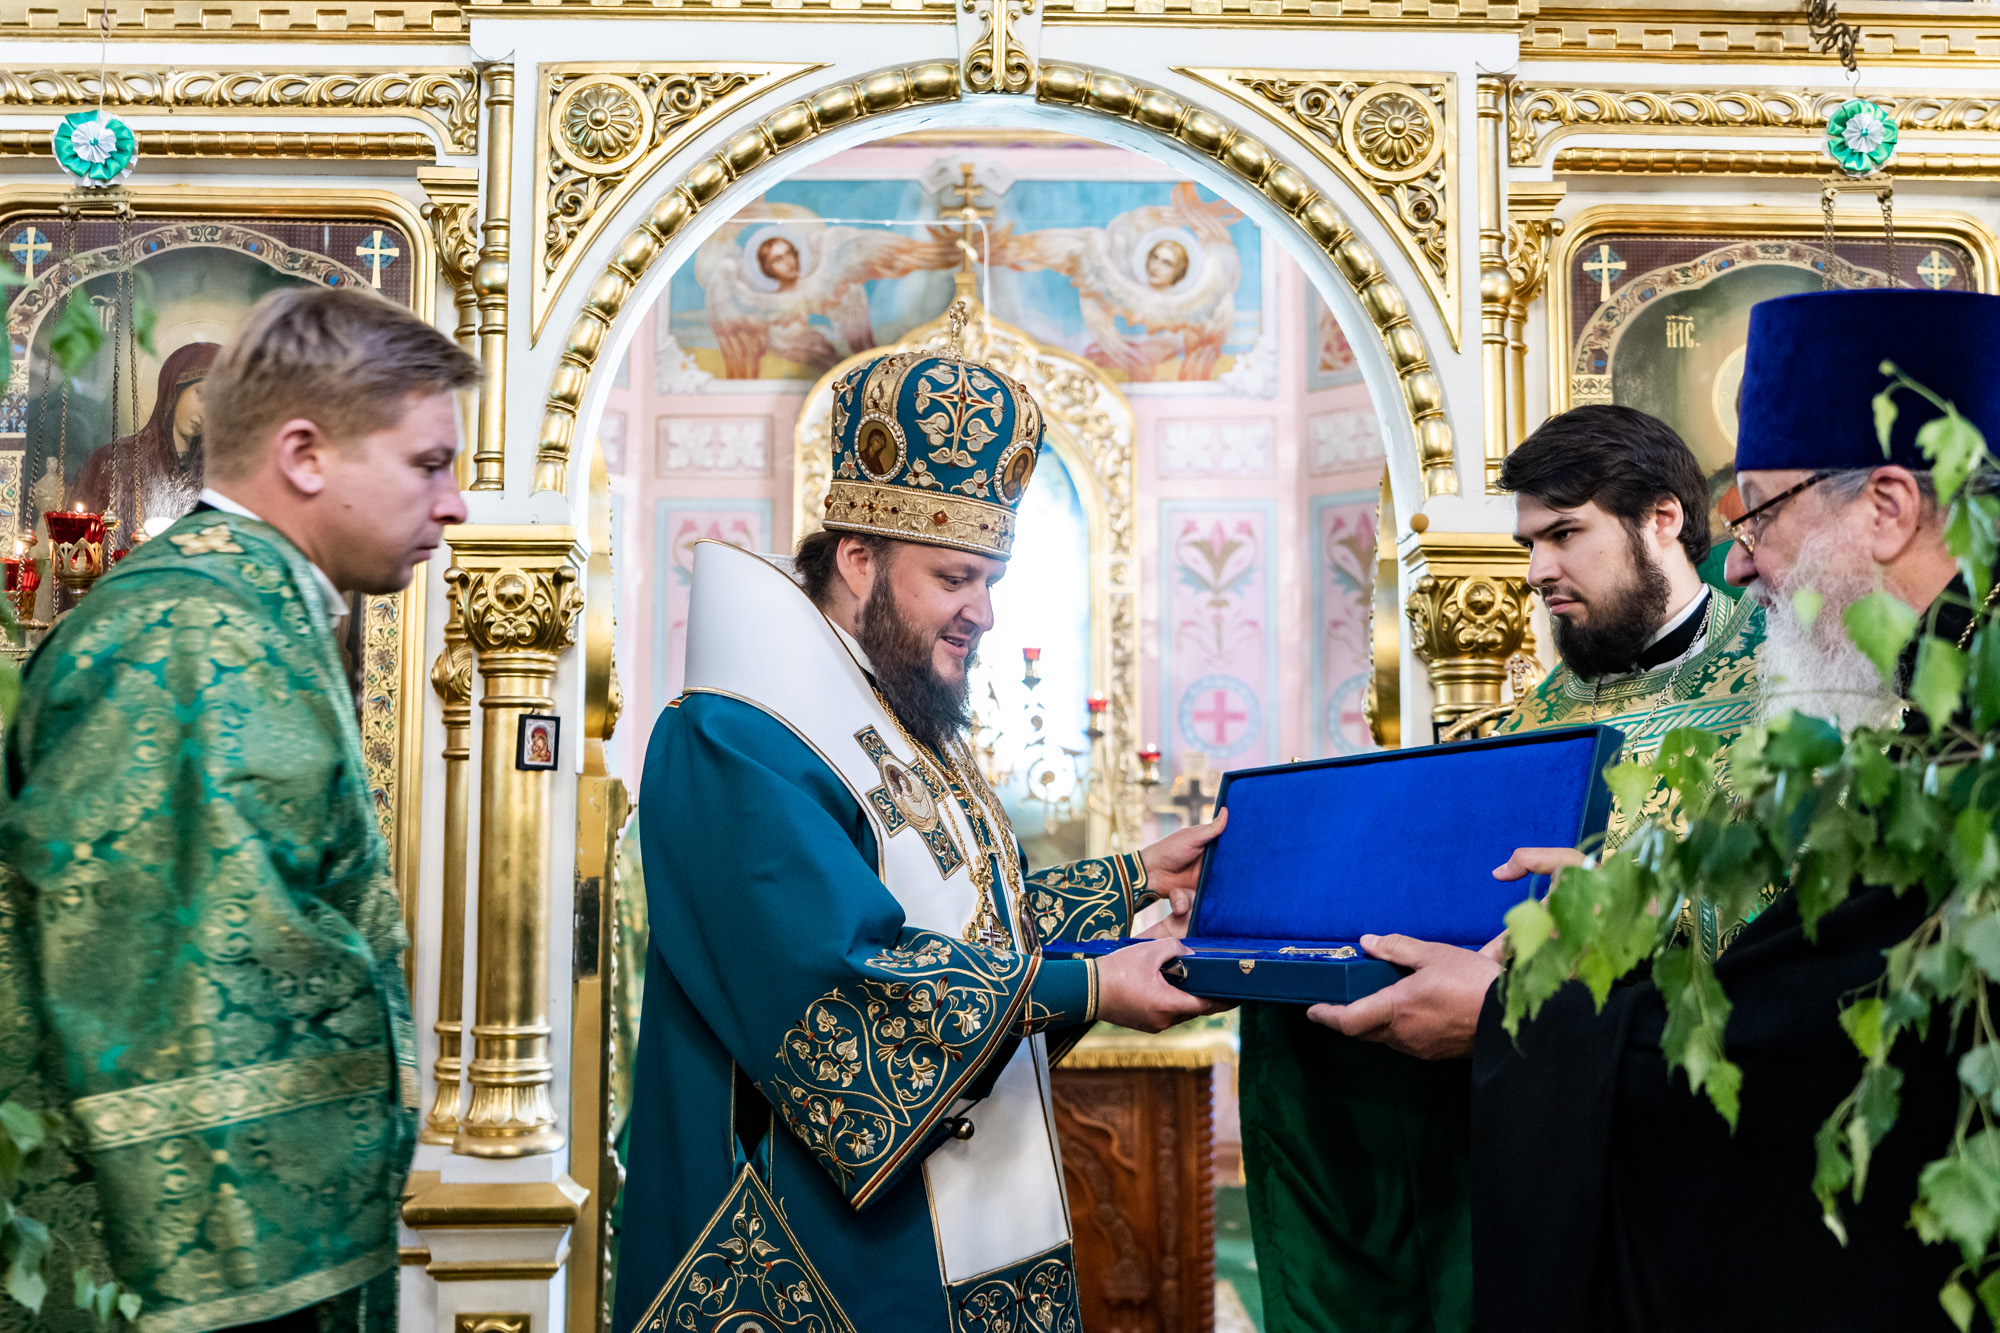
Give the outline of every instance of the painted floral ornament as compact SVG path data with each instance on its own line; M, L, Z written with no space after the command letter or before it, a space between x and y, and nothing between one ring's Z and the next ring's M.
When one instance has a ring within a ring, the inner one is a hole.
M1871 101L1856 99L1846 102L1832 113L1827 123L1826 142L1828 153L1842 170L1853 176L1869 175L1884 166L1894 153L1898 138L1898 127L1886 109Z
M61 167L85 188L101 188L117 184L133 171L137 155L136 138L124 121L100 111L74 113L65 117L53 134L53 150Z

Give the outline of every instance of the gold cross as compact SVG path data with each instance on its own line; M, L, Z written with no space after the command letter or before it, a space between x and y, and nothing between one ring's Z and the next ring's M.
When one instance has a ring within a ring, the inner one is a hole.
M978 205L976 201L985 193L985 188L975 180L975 163L965 162L960 164L961 182L947 188L948 192L958 195L958 206L953 212L960 221L958 243L961 253L961 272L969 272L977 255L971 240L978 223L993 218L996 211L994 207Z

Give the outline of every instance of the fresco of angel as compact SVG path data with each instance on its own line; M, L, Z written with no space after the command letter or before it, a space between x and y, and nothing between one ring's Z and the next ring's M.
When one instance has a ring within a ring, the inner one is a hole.
M808 208L761 200L741 212L701 245L695 257L695 274L704 291L706 317L722 356L726 379L756 379L766 353L822 373L847 356L876 346L866 283L959 266L961 252L954 241L931 236L917 237L890 230L827 224Z
M1227 228L1243 215L1224 201L1202 202L1193 183L1176 184L1168 204L1142 206L1118 215L1104 228L1045 228L1017 234L1006 228L994 236L989 254L992 264L1019 270L1045 269L1066 275L1078 292L1083 323L1093 341L1084 354L1094 363L1125 373L1132 382L1174 378L1170 364L1179 359L1178 379L1188 381L1213 379L1221 351L1232 333L1241 262Z

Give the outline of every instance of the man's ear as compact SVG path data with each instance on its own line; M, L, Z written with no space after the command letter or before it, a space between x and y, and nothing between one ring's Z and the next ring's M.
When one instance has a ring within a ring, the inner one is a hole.
M875 578L879 575L882 563L877 552L866 543L850 537L843 537L836 550L835 569L851 596L858 602L864 602L868 599Z
M278 470L292 488L301 495L312 496L321 493L325 485L324 466L326 453L330 445L320 428L308 419L299 418L287 421L276 429L275 453Z
M1685 511L1678 497L1669 495L1656 502L1654 514L1655 530L1663 545L1677 544L1686 522Z
M1863 495L1868 504L1872 531L1873 556L1877 563L1889 564L1899 557L1924 529L1928 511L1922 491L1913 473L1899 466L1886 466L1875 470Z

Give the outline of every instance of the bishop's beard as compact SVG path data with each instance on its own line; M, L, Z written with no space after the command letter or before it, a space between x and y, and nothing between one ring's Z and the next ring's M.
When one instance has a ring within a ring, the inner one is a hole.
M1651 558L1635 528L1626 527L1633 576L1625 585L1586 603L1588 623L1574 623L1566 616L1550 616L1553 639L1560 657L1573 672L1586 679L1633 670L1638 657L1665 621L1671 589L1665 574ZM1558 587L1542 590L1571 598L1580 596L1574 590Z
M1761 654L1759 691L1762 714L1768 721L1794 711L1832 721L1847 735L1858 728L1892 726L1901 706L1875 666L1850 639L1844 623L1844 611L1880 586L1880 579L1859 571L1841 570L1830 560L1845 535L1829 529L1806 538L1788 575L1777 584L1753 583L1749 591L1765 609L1766 635ZM1805 589L1818 593L1824 599L1810 626L1801 620L1794 606L1794 594Z
M935 751L942 751L948 741L967 732L971 723L969 672L954 684L938 674L932 661L937 635L912 623L902 612L887 576L879 578L860 614L857 639L872 664L877 684L889 707L911 736Z

